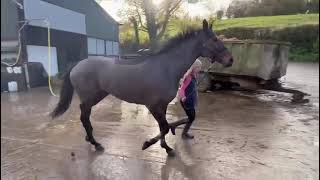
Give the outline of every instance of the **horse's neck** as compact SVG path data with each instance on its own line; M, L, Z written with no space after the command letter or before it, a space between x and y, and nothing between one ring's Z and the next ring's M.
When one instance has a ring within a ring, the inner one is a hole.
M199 43L196 37L194 37L183 42L178 46L169 51L169 56L172 57L165 60L169 64L173 78L178 84L179 81L199 56L200 54Z

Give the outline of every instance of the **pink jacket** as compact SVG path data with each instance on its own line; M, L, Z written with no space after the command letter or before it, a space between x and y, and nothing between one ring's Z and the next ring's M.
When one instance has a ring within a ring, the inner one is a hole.
M188 74L183 81L183 82L181 86L178 91L178 97L182 98L185 97L185 91L188 86L190 83L192 79L192 72Z

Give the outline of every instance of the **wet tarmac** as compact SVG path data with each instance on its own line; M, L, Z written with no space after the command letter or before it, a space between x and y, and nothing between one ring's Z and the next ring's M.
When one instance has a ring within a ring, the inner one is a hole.
M141 149L142 143L148 138L155 136L159 132L156 122L145 107L120 101L113 97L108 97L94 107L91 118L96 139L105 147L105 152L101 153L95 152L94 148L85 141L85 132L79 120L79 99L74 98L71 108L60 118L52 120L48 117L57 101L56 97L51 96L47 88L39 88L33 89L28 92L14 93L1 93L1 178L7 180L29 179L34 180L130 180L180 180L184 179L207 180L219 179L246 180L291 180L314 180L319 178L319 64L297 64L291 63L288 69L288 75L283 80L287 86L293 87L311 94L311 102L303 105L290 104L290 95L281 93L265 91L253 92L242 92L220 91L210 93L200 94L197 119L191 130L195 136L194 140L184 140L180 139L181 129L177 129L177 135L168 134L166 139L169 145L175 149L177 157L167 157L166 153L158 143L143 152ZM176 103L170 105L167 117L170 122L185 117L180 105Z

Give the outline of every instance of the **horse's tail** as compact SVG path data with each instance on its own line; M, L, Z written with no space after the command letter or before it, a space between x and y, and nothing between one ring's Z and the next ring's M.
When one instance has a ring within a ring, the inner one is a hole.
M57 105L53 111L50 115L53 118L55 118L61 115L65 112L66 112L70 105L72 100L74 89L71 83L70 77L70 73L73 67L71 67L67 72L64 77L64 78L61 90L60 91L60 96L59 101Z

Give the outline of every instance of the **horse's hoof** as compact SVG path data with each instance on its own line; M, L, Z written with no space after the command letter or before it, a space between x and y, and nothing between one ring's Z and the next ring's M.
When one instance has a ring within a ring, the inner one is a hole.
M151 146L152 144L148 141L146 141L143 143L142 150L144 150Z
M96 151L100 152L104 151L104 147L100 144L96 145L95 146Z
M294 98L291 102L291 103L296 104L303 104L308 103L311 101L308 99L301 99L295 100Z
M174 150L170 150L168 151L167 152L168 156L171 157L175 157L175 151Z
M186 133L184 133L181 135L182 139L194 139L194 136L192 134Z

